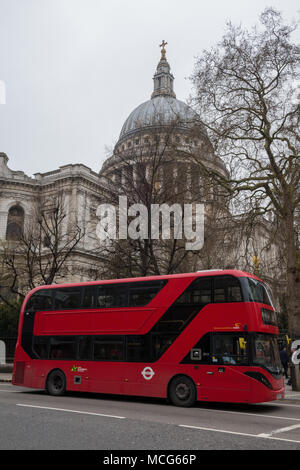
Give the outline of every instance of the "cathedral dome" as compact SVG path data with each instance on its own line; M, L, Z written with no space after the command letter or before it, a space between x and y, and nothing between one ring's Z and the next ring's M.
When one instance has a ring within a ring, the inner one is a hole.
M177 129L186 129L198 125L204 134L206 134L202 125L201 125L199 117L193 109L183 102L177 99L173 89L174 78L170 71L170 66L166 59L165 42L161 44L162 49L161 54L161 58L158 64L153 80L154 84L154 88L151 99L141 104L133 110L126 120L121 130L118 143L137 133L154 129L175 125Z
M175 124L177 128L186 128L199 123L199 117L188 105L181 101L170 95L156 95L149 100L143 103L133 110L125 122L121 130L119 141L120 141L141 130L150 130L153 128Z
M209 166L218 167L223 174L226 170L223 162L215 156L205 128L199 116L192 108L182 101L177 99L173 87L174 78L170 70L170 66L166 58L165 44L163 40L160 60L157 66L153 79L154 88L150 99L137 106L129 115L123 125L112 156L105 160L100 171L102 175L120 171L125 159L143 154L145 157L150 147L170 142L168 150L174 152L175 147L188 151L192 151L196 154L201 154L201 160Z

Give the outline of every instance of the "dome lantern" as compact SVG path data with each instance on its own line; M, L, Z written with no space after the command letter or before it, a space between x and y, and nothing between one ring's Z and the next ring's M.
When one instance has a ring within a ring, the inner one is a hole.
M151 96L151 98L158 96L168 96L174 98L176 98L173 88L174 76L170 72L170 66L166 59L166 54L165 45L168 43L163 40L161 46L160 44L161 50L161 58L156 70L156 72L153 78L154 84L154 90Z
M161 57L159 62L153 79L154 83L154 89L150 100L143 103L133 110L126 120L122 128L117 145L136 134L136 132L145 131L147 132L159 128L163 130L164 127L172 125L176 122L176 128L186 130L191 128L196 125L200 125L203 134L206 134L200 123L199 117L193 109L183 102L177 99L173 89L174 76L170 73L170 66L166 59L166 52L165 47L167 42L163 41L160 45L161 49Z

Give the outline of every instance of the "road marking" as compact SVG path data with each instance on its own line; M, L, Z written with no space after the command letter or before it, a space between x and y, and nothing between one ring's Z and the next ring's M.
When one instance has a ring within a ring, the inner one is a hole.
M300 418L296 418L279 416L265 415L266 414L251 413L245 412L233 411L223 410L205 409L205 411L219 413L223 413L234 414L243 415L260 417L264 418L277 419L281 419L295 421L300 421Z
M299 405L287 403L274 404L264 403L264 406L277 407L283 407L281 406L288 407L300 407L300 403Z
M287 432L291 430L296 429L300 427L300 423L299 425L295 425L283 428L280 428L270 432L271 433L264 434L264 433L257 435L260 437L269 437L279 433Z
M16 404L16 406L29 407L33 408L50 410L57 411L69 412L74 413L91 415L105 417L120 419L126 419L126 417L120 416L110 415L98 413L81 411L77 410L65 409L50 407L39 406L35 405L21 404Z
M179 425L179 427L189 428L199 430L215 432L231 434L245 436L256 438L261 438L277 440L296 443L300 444L300 440L294 440L283 438L279 438L268 435L261 434L259 435L255 434L251 434L239 432L230 431L226 430L222 430L211 428L199 427L187 425Z
M22 393L22 391L18 390L7 390L9 389L3 390L1 388L0 392L13 393Z

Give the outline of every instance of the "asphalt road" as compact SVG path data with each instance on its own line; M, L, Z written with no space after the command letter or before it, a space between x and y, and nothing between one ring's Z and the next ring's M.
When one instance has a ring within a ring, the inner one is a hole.
M69 393L62 397L49 396L44 391L15 387L8 383L0 383L0 450L98 450L112 451L117 450L132 451L140 449L153 450L300 450L300 402L279 401L260 405L199 404L195 407L184 409L167 404L165 400L90 394Z

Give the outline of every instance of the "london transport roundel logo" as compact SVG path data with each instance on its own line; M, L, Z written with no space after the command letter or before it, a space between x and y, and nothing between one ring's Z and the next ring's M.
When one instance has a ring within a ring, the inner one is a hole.
M152 378L155 374L152 368L148 366L149 367L145 367L141 373L145 380L151 380Z

